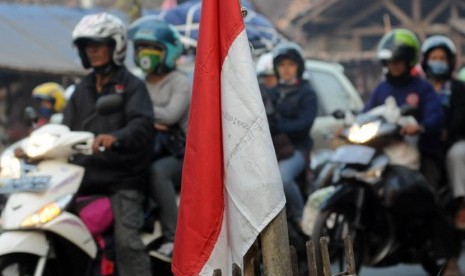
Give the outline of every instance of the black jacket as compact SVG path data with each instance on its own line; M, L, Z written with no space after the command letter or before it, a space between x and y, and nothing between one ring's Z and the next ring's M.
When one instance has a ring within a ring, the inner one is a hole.
M451 145L461 139L465 139L465 83L457 80L451 80L451 90L450 107L445 108L446 123L446 127L448 134L448 144Z
M86 170L80 193L85 194L110 194L120 189L135 189L142 190L146 184L151 155L151 144L153 140L153 111L151 105L151 101L144 83L129 72L124 66L117 69L110 81L103 87L101 94L96 93L95 73L89 74L77 88L68 103L64 113L63 123L76 131L90 131L96 135L103 134L110 134L115 136L121 145L121 150L115 151L106 151L102 153L96 153L91 156L77 155L72 162L84 166ZM95 107L98 97L115 93L121 94L123 98L123 109L109 115L95 115L96 111ZM90 116L96 116L90 120ZM84 124L85 120L89 122Z
M303 79L294 85L284 85L280 84L269 90L269 96L271 100L273 108L273 118L274 122L270 122L272 134L283 133L287 133L295 148L309 152L312 147L312 141L310 137L310 130L317 115L317 98L316 94L308 82Z

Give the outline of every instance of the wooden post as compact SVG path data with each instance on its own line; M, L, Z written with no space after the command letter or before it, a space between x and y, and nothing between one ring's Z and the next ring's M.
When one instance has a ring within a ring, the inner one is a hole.
M323 266L323 275L326 276L331 276L331 270L329 253L328 246L328 241L326 237L321 237L320 240L320 245L321 255Z
M355 262L353 249L352 245L351 238L350 236L346 236L344 239L344 245L346 262L347 274L350 275L356 275L356 266Z
M307 241L306 245L307 257L307 261L309 273L309 276L318 276L317 272L316 263L315 248L313 240L309 240L311 241Z
M297 276L299 276L298 265L297 252L295 247L294 246L290 246L290 254L292 266L292 275Z
M216 269L215 271L214 269L213 276L222 276L222 274L221 269Z
M250 248L244 257L243 261L244 265L244 276L254 276L259 268L259 255L258 257L259 250L258 243L259 242L255 241Z
M235 262L232 267L232 276L242 276L242 272L240 267Z
M290 276L292 272L291 267L288 233L285 209L285 207L270 223L261 233L261 242L265 275L275 276L273 275L286 276Z

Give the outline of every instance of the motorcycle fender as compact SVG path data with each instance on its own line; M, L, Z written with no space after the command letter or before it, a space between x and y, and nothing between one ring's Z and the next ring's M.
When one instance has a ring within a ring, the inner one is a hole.
M357 198L358 188L356 188L352 185L347 184L344 184L337 186L335 190L332 194L332 195L327 198L321 203L320 208L321 211L324 211L328 209L336 206L340 206L355 205L355 201Z
M52 232L66 239L75 245L82 250L93 259L96 257L97 251L97 247L92 236L86 227L78 217L70 213L65 212L60 215L56 218L46 224L43 228L48 231Z
M0 255L4 255L14 253L25 253L32 254L43 257L46 256L49 250L49 245L44 233L40 232L32 231L4 231L0 236Z

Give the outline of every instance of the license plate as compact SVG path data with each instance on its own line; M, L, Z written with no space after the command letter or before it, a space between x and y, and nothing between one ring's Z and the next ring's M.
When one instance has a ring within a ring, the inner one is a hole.
M35 176L31 177L26 177L14 179L6 179L0 180L0 194L6 194L22 192L42 192L48 189L51 177L47 176Z

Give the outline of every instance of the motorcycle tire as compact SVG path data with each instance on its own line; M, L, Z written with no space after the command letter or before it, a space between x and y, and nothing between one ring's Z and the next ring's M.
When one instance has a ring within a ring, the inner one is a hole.
M38 260L37 256L29 254L10 254L8 255L0 256L0 276L33 276L36 266Z
M364 258L365 250L365 243L361 231L356 229L350 220L350 216L341 211L329 209L318 213L311 237L315 246L315 253L318 275L323 275L323 264L320 245L320 237L328 237L328 248L330 260L333 267L336 264L340 272L345 271L344 238L345 236L350 235L352 240L355 262L355 268L358 276Z

